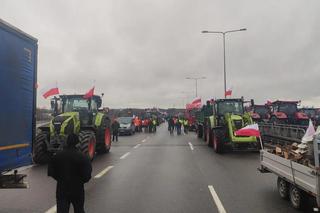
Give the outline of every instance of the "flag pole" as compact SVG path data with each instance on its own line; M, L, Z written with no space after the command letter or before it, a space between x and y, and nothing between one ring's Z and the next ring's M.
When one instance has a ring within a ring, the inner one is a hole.
M259 138L261 149L265 148L263 147L263 143L260 135Z

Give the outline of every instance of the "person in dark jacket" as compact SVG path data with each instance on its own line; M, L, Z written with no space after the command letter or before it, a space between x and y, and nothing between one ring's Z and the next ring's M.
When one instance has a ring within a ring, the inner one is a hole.
M88 182L91 178L92 167L90 159L84 154L79 151L76 147L79 142L78 136L74 134L70 134L67 139L67 147L62 151L53 156L48 165L48 175L54 178L57 182L56 192L57 210L58 213L69 213L70 204L72 204L74 209L74 213L84 213L84 203L85 197L84 188L84 184Z
M116 140L117 142L118 140L119 131L120 125L119 123L115 118L111 126L112 128L113 138L112 136L112 141Z

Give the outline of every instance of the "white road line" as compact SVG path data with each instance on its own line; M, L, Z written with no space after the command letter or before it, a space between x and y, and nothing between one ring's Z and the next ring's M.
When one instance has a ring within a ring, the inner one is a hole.
M57 211L57 207L55 204L54 206L47 210L45 213L56 213Z
M219 198L217 194L212 185L209 185L208 187L210 192L212 196L216 206L217 206L219 213L226 213L226 211L223 206L222 203Z
M143 138L142 143L146 142L146 139L144 139Z
M189 145L191 150L194 150L194 148L191 142L188 142Z
M130 156L130 152L127 152L127 153L120 157L120 159L125 159L129 154Z
M138 144L132 148L134 148L134 149L138 148L141 144L140 143Z
M95 179L100 178L115 166L109 166L107 167L99 173L93 178L97 178Z

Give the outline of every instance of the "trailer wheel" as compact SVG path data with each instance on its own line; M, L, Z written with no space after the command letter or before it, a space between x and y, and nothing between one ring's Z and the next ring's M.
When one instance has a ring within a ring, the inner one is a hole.
M288 199L289 195L289 186L288 182L283 179L279 177L278 176L277 185L277 186L279 194L282 199Z
M302 207L304 203L304 194L300 189L293 185L291 185L290 190L290 201L292 206L296 209L302 209Z
M37 164L44 164L48 163L50 159L50 155L47 149L46 141L48 140L48 133L46 132L40 132L36 137L33 146L33 162Z
M85 130L81 131L80 131L79 135L80 145L80 151L85 154L91 159L89 160L93 160L93 159L95 155L96 147L96 139L95 135L93 131Z

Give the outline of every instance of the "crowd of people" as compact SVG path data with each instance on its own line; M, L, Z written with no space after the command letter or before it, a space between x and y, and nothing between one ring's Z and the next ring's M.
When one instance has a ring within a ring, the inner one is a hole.
M185 134L188 134L189 128L189 123L188 119L181 117L175 116L171 116L173 117L169 117L168 122L168 131L169 131L171 135L173 135L175 130L176 130L177 135L181 135L182 130L182 126Z
M140 132L151 133L155 133L157 130L157 126L160 124L158 119L155 117L145 118L143 119L137 116L135 116L132 120L135 129L134 132ZM112 141L118 141L118 138L120 126L119 121L116 119L118 118L114 118L112 122L111 128L112 130Z

